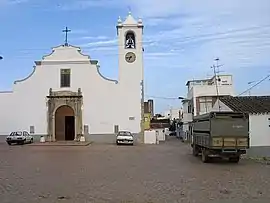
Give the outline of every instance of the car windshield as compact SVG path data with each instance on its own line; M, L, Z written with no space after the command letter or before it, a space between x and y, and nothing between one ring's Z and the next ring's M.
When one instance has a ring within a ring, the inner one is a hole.
M118 135L123 136L131 136L131 133L130 132L122 131L123 132L119 132Z
M12 136L22 136L22 132L20 131L16 131L18 132L13 132L9 135Z

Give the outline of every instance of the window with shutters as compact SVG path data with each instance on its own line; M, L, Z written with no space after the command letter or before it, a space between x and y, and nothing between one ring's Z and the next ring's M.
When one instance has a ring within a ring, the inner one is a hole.
M71 73L70 69L61 69L61 76L60 81L61 79L60 87L70 87L70 73Z

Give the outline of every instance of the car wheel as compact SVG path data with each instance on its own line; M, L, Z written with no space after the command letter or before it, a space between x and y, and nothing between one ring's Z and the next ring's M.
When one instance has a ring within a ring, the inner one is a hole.
M31 138L30 143L33 143L33 138Z
M11 142L7 142L8 145L11 145Z

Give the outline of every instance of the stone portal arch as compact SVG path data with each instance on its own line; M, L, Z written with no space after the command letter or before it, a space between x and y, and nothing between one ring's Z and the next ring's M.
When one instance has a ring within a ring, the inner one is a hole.
M48 134L47 141L71 140L79 140L82 135L83 137L82 130L82 105L83 101L82 94L80 89L78 89L78 92L66 91L53 91L50 88L49 92L49 96L47 96L48 102L47 100L48 111L47 115L48 121ZM73 139L72 137L70 134L73 134ZM70 124L74 122L74 125ZM66 134L67 131L67 136Z

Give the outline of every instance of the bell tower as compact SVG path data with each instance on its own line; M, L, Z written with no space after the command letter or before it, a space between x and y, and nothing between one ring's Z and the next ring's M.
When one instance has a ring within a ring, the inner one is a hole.
M121 91L121 96L124 98L121 104L121 118L125 124L124 126L119 126L122 128L138 135L138 141L143 143L144 139L144 91L143 82L144 78L143 55L143 29L144 27L141 19L135 20L132 16L130 11L127 17L123 23L119 16L117 27L118 43L118 48L119 52L118 54L119 74L118 81L119 87Z
M132 16L130 11L124 23L119 16L117 30L118 39L119 59L119 83L140 83L143 79L143 37L142 39L143 33L143 26L141 18L137 22Z

